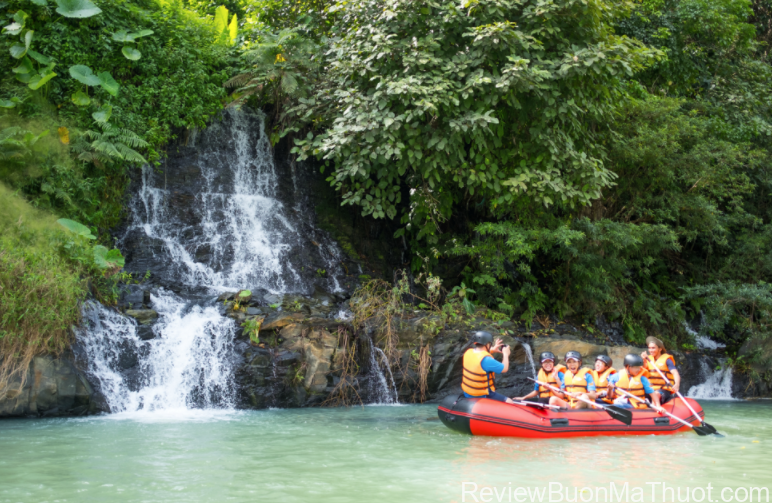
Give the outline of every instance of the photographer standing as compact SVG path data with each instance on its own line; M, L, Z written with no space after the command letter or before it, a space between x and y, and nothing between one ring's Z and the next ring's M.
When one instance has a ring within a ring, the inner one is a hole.
M494 345L492 336L489 332L479 331L472 335L473 346L464 353L463 359L462 390L466 397L483 398L490 398L501 402L514 403L511 399L495 391L495 374L506 373L509 369L509 357L511 350L509 346L503 344L502 339L497 339ZM503 363L498 363L491 354L496 352L501 352L504 356Z

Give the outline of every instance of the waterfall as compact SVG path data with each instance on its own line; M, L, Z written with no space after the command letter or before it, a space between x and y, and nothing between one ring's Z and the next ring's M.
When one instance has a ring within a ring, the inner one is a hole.
M689 398L702 399L732 400L732 389L733 371L732 367L722 364L720 368L712 371L704 359L700 361L700 371L701 375L704 380L702 384L691 387L687 395Z
M528 343L522 342L522 345L524 349L529 363L532 369L533 375L535 380L537 378L537 374L536 367L534 361L531 347Z
M686 332L693 336L699 349L714 351L726 347L725 344L715 341L704 335L702 335L698 332L694 331L688 322L684 321L683 324ZM702 313L700 325L701 327L704 322L704 313Z
M98 383L111 412L137 412L172 411L193 408L233 408L232 370L228 362L227 353L235 333L235 325L232 319L222 317L216 307L191 306L175 295L164 291L152 297L153 305L159 313L159 319L153 327L155 338L143 342L138 336L136 322L98 303L90 302L84 306L83 312L86 322L78 335L79 341L85 349L91 373ZM130 382L120 373L121 363L127 357L141 357L135 382Z
M398 394L388 360L384 352L379 348L373 344L372 340L368 339L370 346L369 357L370 377L370 395L375 399L371 404L383 404L387 405L398 404ZM388 380L384 373L382 365L388 373ZM376 359L376 352L380 356Z
M168 283L207 288L212 291L224 291L243 288L264 289L274 293L300 292L311 293L317 269L325 269L325 289L341 292L342 254L336 243L313 226L312 214L304 208L296 190L285 205L278 194L281 183L270 142L264 130L263 114L225 109L221 123L215 122L198 136L195 156L176 160L173 166L164 166L160 173L150 166L143 166L140 189L131 202L131 219L126 233L118 245L134 240L155 245L149 255L137 260L137 267L146 263ZM316 267L308 263L308 256L314 256Z
M292 191L277 166L261 113L228 109L204 131L191 133L187 146L182 146L158 168L144 165L132 199L127 227L117 243L127 257L126 270L141 275L150 269L154 284L163 286L152 298L153 308L160 316L153 326L153 339L144 342L138 335L136 321L92 301L83 305L84 325L78 334L91 372L111 412L138 413L200 409L231 409L235 402L230 350L236 331L235 321L222 315L214 300L218 292L242 289L261 290L274 294L314 292L315 288L341 292L342 254L335 242L314 226L313 210L293 175L305 167L293 165ZM170 292L196 292L196 299L185 298L186 293L175 294Z

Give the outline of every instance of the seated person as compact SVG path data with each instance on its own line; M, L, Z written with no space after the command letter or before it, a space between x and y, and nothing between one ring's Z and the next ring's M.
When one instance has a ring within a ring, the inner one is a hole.
M556 396L550 397L550 405L555 405L561 407L569 407L573 409L579 409L588 408L589 404L585 401L576 399L580 397L588 401L594 401L596 397L596 387L590 369L581 367L582 359L581 354L576 351L568 351L565 356L566 365L568 366L564 379L566 399Z
M595 383L597 396L596 403L603 404L609 404L614 401L607 397L608 382L608 378L617 372L612 366L612 360L609 356L603 355L597 355L595 363L595 369L591 371Z
M463 356L462 382L461 387L466 397L487 398L509 403L514 403L511 399L495 391L495 374L508 372L509 366L509 356L511 351L509 346L504 346L501 339L497 339L495 345L491 346L493 341L492 335L488 332L478 331L473 334L472 338L473 346L466 351ZM504 356L503 363L499 363L491 355L495 352L501 352Z
M608 398L614 398L614 404L625 408L632 408L641 409L648 408L648 404L640 400L649 400L658 411L662 410L660 403L660 395L655 393L647 376L647 372L643 367L643 360L639 355L629 354L624 359L625 370L610 376L608 380ZM616 393L617 388L625 391L639 398L639 400L630 398L620 393Z
M541 367L536 380L547 383L560 389L564 389L564 379L565 367L561 365L555 365L556 356L551 352L544 352L540 354ZM515 397L512 399L520 401L525 400L545 404L549 404L551 397L556 396L556 393L544 386L534 383L534 390L528 394L522 397Z
M672 355L668 354L665 349L664 344L661 340L652 336L646 338L648 352L643 352L641 356L644 360L644 367L648 372L649 380L656 393L660 395L660 403L663 404L667 403L675 393L679 391L681 378Z

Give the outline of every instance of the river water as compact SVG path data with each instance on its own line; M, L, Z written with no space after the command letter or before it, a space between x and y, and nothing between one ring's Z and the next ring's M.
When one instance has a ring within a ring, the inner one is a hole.
M725 496L733 497L736 488L772 486L769 464L772 441L772 402L707 402L703 403L708 421L725 434L726 438L700 437L692 433L664 436L539 440L475 437L450 432L437 419L435 406L369 406L362 408L272 410L247 412L192 410L185 413L127 413L77 419L4 420L0 424L0 502L206 502L210 501L347 502L462 502L462 488L473 491L472 483L502 490L524 486L545 491L542 501L549 501L550 482L564 484L561 499L553 492L553 502L574 500L573 487L607 488L612 481L620 491L624 483L645 489L643 501L679 501L665 498L645 482L661 482L684 491L713 484L713 501L721 501L719 491L726 486ZM585 491L585 501L604 501L602 490L595 499ZM468 491L464 500L475 501ZM565 486L571 486L566 500Z

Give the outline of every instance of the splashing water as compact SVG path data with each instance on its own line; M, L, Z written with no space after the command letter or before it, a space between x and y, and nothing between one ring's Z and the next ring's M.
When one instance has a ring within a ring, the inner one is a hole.
M729 366L723 365L719 369L711 371L708 365L704 360L700 360L700 369L702 377L706 380L702 384L694 386L690 389L687 395L690 398L701 399L732 400L733 369Z
M372 340L368 339L370 346L370 360L369 358L371 395L375 399L371 404L389 405L398 404L398 393L395 386L395 382L389 364L388 359L382 350L373 344ZM388 373L388 380L384 373L382 367L386 369ZM376 352L380 356L376 359Z
M293 263L295 251L314 243L313 252L324 265L327 273L327 287L332 291L341 291L340 281L342 255L336 244L322 233L314 234L313 240L298 229L298 224L314 230L313 224L303 212L297 197L289 208L282 203L277 194L279 179L262 115L227 109L223 113L223 122L213 124L200 135L195 169L189 168L181 175L175 171L172 176L195 177L196 183L187 182L185 186L195 186L195 196L181 195L167 189L167 172L156 173L150 165L143 167L141 189L132 202L132 221L126 235L141 235L163 245L159 253L167 254L173 282L196 287L203 286L216 292L244 288L262 288L274 293L309 292L314 289L298 270L308 264ZM195 197L195 214L179 214L177 201L186 197Z
M718 349L725 348L727 345L713 340L706 336L699 334L699 332L694 331L688 323L684 321L683 324L686 332L693 336L696 342L699 349L708 350L712 350L714 351ZM701 326L704 322L704 314L703 312L700 324Z
M135 322L97 303L91 302L84 307L84 316L87 321L85 328L79 334L79 339L85 350L91 371L99 385L111 411L127 414L137 413L186 411L191 408L212 408L231 409L233 405L232 371L227 358L228 349L234 337L235 327L233 320L221 316L215 307L189 306L176 295L164 291L151 298L160 318L153 327L155 338L144 342L138 337ZM121 361L127 353L145 354L138 366L139 373L133 386L119 373Z
M529 363L532 369L533 375L536 380L537 377L537 373L536 368L533 357L532 350L529 344L524 342L523 341L522 346L523 346Z

